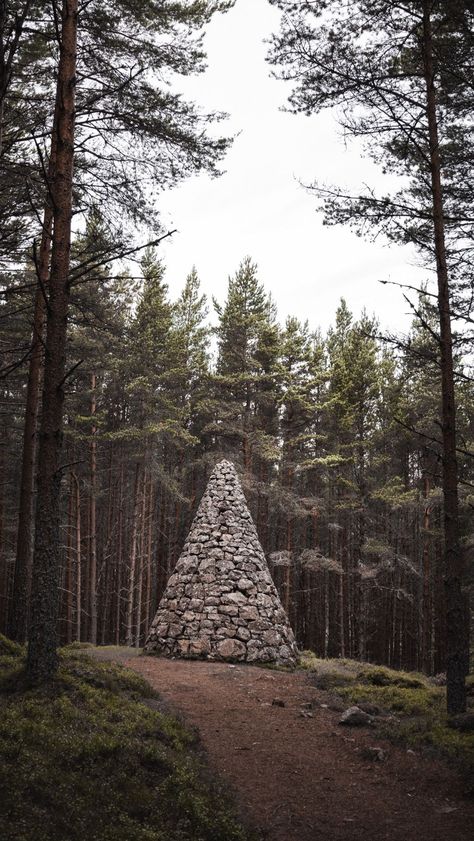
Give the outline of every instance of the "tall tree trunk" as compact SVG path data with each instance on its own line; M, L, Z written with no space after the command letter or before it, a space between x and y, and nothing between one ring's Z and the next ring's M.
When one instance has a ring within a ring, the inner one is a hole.
M89 581L90 603L89 607L90 615L90 641L93 645L97 645L97 519L96 492L97 470L97 450L95 416L96 412L96 375L92 372L91 381L90 413L92 425L91 430L90 459L90 473L89 544Z
M74 483L75 495L75 522L76 544L76 633L75 637L77 641L81 641L82 596L82 567L81 544L81 506L80 487L78 478L76 474L72 471L71 478Z
M47 326L42 413L39 440L38 467L38 489L31 603L31 621L27 662L27 673L30 680L36 682L47 681L55 675L58 665L57 644L58 589L60 570L60 490L61 478L60 457L62 446L63 408L67 327L70 289L69 278L71 236L75 111L76 62L78 0L63 0L62 15L62 26L58 72L58 104L56 169L51 185L53 205L53 238L47 314Z
M154 485L152 476L150 474L148 500L149 498L147 524L146 568L145 623L145 633L147 634L149 630L151 622L152 573L152 559L153 537L154 509Z
M129 576L127 600L126 627L126 643L129 647L133 645L133 623L134 601L136 582L137 544L138 536L138 527L140 507L139 505L140 489L140 463L137 463L135 476L134 499L131 536L129 570Z
M115 635L114 637L116 646L120 644L121 616L121 590L122 574L123 552L123 496L124 474L123 455L121 451L120 460L119 495L118 530L118 544L117 548L115 569L116 575L116 593L115 616Z
M136 628L135 647L139 649L142 630L143 589L144 577L144 566L146 546L146 522L147 500L147 472L145 468L143 479L142 502L141 510L140 537L140 550L138 558L139 567L137 589L137 613Z
M73 537L74 492L72 475L70 481L68 508L67 535L66 558L66 609L65 613L66 617L66 642L71 644L73 636L73 577L72 573L73 565L72 555Z
M27 385L23 435L23 442L16 555L12 607L9 633L12 638L23 642L27 638L30 603L34 526L35 471L37 451L37 431L43 363L43 348L46 308L45 296L49 279L53 221L53 209L49 194L45 202L40 248L36 263L37 281L30 356ZM48 192L54 178L57 152L58 89L56 96L47 179Z
M44 291L48 285L53 213L51 207L47 205L44 212L42 235L37 267L39 287L36 294L31 351L28 375L24 423L17 542L12 608L9 633L12 638L23 643L27 636L31 581L34 513L33 508L35 478L37 423L40 397L45 311ZM52 153L48 175L50 181L53 176L53 155Z
M7 434L6 421L4 420L3 424L2 435L0 441L0 476L4 478L0 483L0 627L5 628L7 623L8 611L9 579L5 548L5 503L6 451L8 438Z
M425 474L423 482L423 488L425 504L423 518L422 580L423 584L422 605L422 668L427 674L431 674L432 663L431 610L431 579L432 575L431 570L431 561L430 557L431 549L431 542L429 537L431 508L429 500L430 488L430 482L429 477Z
M111 635L112 631L111 627L112 623L108 623L113 590L113 580L112 569L110 561L112 546L113 525L115 513L116 489L113 484L114 449L111 445L109 455L108 478L107 528L103 552L103 575L104 583L102 589L101 644L104 646Z
M429 134L432 204L438 289L442 391L443 488L445 548L445 573L447 645L447 710L452 714L466 711L466 696L465 679L467 670L468 628L466 621L466 601L463 589L465 572L464 567L464 556L460 546L458 488L458 471L456 449L456 412L449 284L445 240L444 214L436 101L431 16L432 0L423 0L423 39L424 71L426 86L426 112Z

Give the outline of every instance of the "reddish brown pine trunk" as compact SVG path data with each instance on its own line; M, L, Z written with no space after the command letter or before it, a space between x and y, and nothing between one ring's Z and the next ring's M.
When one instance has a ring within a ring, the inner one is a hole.
M112 633L111 623L109 617L113 588L112 571L110 561L112 541L113 526L115 511L116 489L113 485L113 476L114 450L111 446L109 455L108 478L108 495L107 518L107 527L105 543L103 551L103 569L102 606L101 629L101 644L105 645Z
M71 478L74 483L74 498L76 545L76 632L75 637L77 641L81 641L82 594L82 571L81 566L82 562L81 551L81 508L80 487L78 478L76 474L72 471Z
M51 193L54 207L52 252L47 313L47 325L42 413L39 437L38 470L38 488L31 602L31 621L27 665L28 677L35 682L43 682L52 678L57 670L57 627L60 566L60 500L62 432L67 325L69 301L69 277L71 233L75 111L76 56L78 0L63 0L61 41L57 83L58 89L57 151L56 170L51 185Z
M5 457L7 444L7 434L4 422L0 444L0 476L4 477L0 484L0 624L0 628L5 628L8 614L8 598L9 582L8 567L5 555L5 526L4 522L5 516L5 491L6 461Z
M147 501L147 473L145 469L143 480L142 500L140 521L140 550L138 558L138 562L139 566L138 571L137 598L137 613L136 628L135 647L139 649L142 630L143 616L142 618L143 606L144 563L145 562L146 540L146 523Z
M46 309L45 295L49 279L53 220L53 210L49 196L45 203L41 241L36 267L38 283L35 299L31 352L28 374L23 436L23 442L16 555L12 604L9 633L12 638L22 642L26 639L28 630L32 566L35 477L35 472L37 449L37 427L40 399L41 380L43 364L43 344ZM48 185L52 183L55 172L57 149L57 132L58 104L56 100L48 172Z
M422 667L425 672L429 674L432 670L432 657L431 618L431 567L430 558L431 548L429 535L431 508L429 501L430 485L429 476L424 476L424 493L425 505L423 517L423 556L422 554L423 584L422 621Z
M121 454L119 486L119 503L118 526L118 541L116 563L115 567L116 591L115 618L115 635L114 637L116 646L120 644L121 618L121 590L122 574L123 552L123 494L124 472L123 457Z
M146 576L145 631L147 634L150 627L151 619L152 574L152 558L153 536L154 490L153 478L150 476L148 500L147 533L146 562Z
M134 501L131 537L129 571L129 576L127 600L126 627L126 643L129 647L133 645L133 617L135 596L137 552L138 526L140 506L139 507L140 484L140 464L137 462L135 478Z
M72 642L73 634L73 577L72 573L73 563L72 559L73 531L74 497L73 479L71 475L70 482L68 509L67 537L66 560L66 643Z
M423 0L424 72L426 84L426 114L428 123L431 173L432 204L438 289L442 391L443 488L444 517L447 654L447 709L450 714L463 712L466 708L465 676L467 671L468 633L466 599L463 590L465 573L463 553L460 544L459 527L458 472L456 448L456 413L449 280L446 256L444 214L436 100L431 19L432 0Z
M96 411L96 375L92 372L91 379L91 388L90 411L92 420L90 454L90 496L89 519L89 560L90 624L90 641L93 645L97 645L97 543L96 498L97 452L95 417Z
M39 406L42 364L45 309L44 291L48 283L53 213L48 205L44 211L43 230L37 268L40 287L36 292L31 353L28 376L24 424L17 544L12 605L9 634L14 639L22 643L27 636L32 564L34 478L36 458L37 423ZM53 177L52 155L49 170L49 178Z

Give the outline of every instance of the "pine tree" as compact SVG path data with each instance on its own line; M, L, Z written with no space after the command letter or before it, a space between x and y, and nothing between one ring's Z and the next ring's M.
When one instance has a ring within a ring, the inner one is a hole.
M217 398L221 411L221 421L215 425L214 430L224 451L234 451L242 461L245 470L251 473L254 454L258 455L269 441L266 436L257 436L255 417L257 394L260 382L267 379L268 373L263 373L262 363L263 343L274 321L274 307L257 276L257 267L248 256L243 261L233 278L229 278L227 299L223 306L213 301L219 320L216 330L218 338L218 353L215 378Z
M470 2L449 3L445 0L399 3L392 0L379 0L374 3L333 3L328 21L326 1L293 5L289 0L272 0L285 13L280 34L274 38L270 60L283 68L282 75L295 83L289 102L295 111L310 114L327 107L340 106L344 127L353 136L363 138L368 151L385 169L408 177L408 185L393 196L376 196L373 192L354 198L340 188L318 191L326 200L326 214L331 223L348 222L364 232L371 226L383 231L386 236L415 244L436 272L437 283L439 347L441 366L441 399L447 624L448 711L452 713L465 710L466 638L466 604L464 590L465 561L461 548L456 445L456 410L454 381L452 311L454 273L449 270L464 250L466 237L472 237L471 199L455 185L462 169L464 183L473 161L461 151L472 133L472 10Z

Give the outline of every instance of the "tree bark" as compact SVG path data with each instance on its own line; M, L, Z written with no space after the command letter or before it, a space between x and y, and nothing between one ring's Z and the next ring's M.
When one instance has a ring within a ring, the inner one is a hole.
M7 623L8 611L8 599L9 581L8 568L6 560L5 543L5 480L0 483L0 617L1 627L5 627ZM4 421L2 425L2 434L0 440L0 476L6 477L6 459L7 435L6 422Z
M90 565L89 569L90 615L90 641L93 645L97 645L97 518L96 493L97 471L97 451L95 418L96 410L96 374L91 373L91 388L90 411L92 421L90 451L90 478L89 543Z
M12 638L23 643L27 637L30 603L34 526L35 471L37 451L37 431L43 363L43 346L46 310L45 293L49 280L53 221L53 209L49 194L44 207L41 241L36 266L38 284L35 299L30 361L29 363L24 423L17 540L12 605L9 633ZM47 179L48 194L54 178L57 152L58 90L56 96Z
M126 626L126 643L129 647L133 645L133 624L134 600L136 581L136 573L137 551L138 528L139 514L140 508L139 504L140 500L140 463L137 463L135 477L134 500L131 539L130 551L129 574L127 601Z
M431 594L431 579L432 575L431 568L431 542L429 537L431 513L431 507L429 499L430 491L430 482L429 477L425 475L423 481L423 489L425 504L423 518L422 580L422 613L421 617L422 637L422 668L428 674L432 674L432 657L431 614L432 601Z
M76 552L76 634L76 641L81 641L82 596L82 570L81 566L82 562L81 551L81 508L80 487L78 477L73 471L70 476L74 483L75 491L75 512Z
M68 509L67 534L66 563L66 584L65 588L66 592L66 609L65 613L66 617L66 642L71 644L73 635L73 604L72 600L73 592L73 577L72 573L73 563L72 559L73 531L74 496L73 479L71 475L70 482Z
M27 675L32 682L41 683L53 678L58 668L57 645L58 589L60 570L60 499L62 434L67 324L70 289L69 278L73 184L76 64L78 0L63 0L62 13L62 26L57 86L58 92L57 146L56 169L51 186L53 206L53 232L51 266L47 312L47 326L42 413L39 440L38 467L38 488L31 602L31 621L27 662Z
M116 518L115 517L116 487L113 482L114 452L113 446L111 446L109 456L108 479L107 527L105 541L103 548L103 572L102 601L101 636L101 644L105 645L112 634L112 623L109 619L110 607L112 601L113 587L113 578L112 569L110 561L112 550L112 546L113 524Z
M114 639L116 645L120 645L121 615L121 591L122 573L123 551L123 506L124 502L123 497L124 475L123 454L121 451L120 458L119 497L118 528L118 541L115 570L116 578L116 594Z
M153 538L154 508L154 485L152 476L150 475L148 499L149 499L147 522L147 535L146 558L146 593L145 597L146 601L145 608L145 633L147 634L149 630L151 622L151 605L152 583L152 560Z
M47 205L44 212L43 229L37 267L39 287L36 294L31 353L28 375L24 424L17 543L12 604L9 633L12 639L23 643L27 637L31 582L34 514L33 507L34 494L37 432L37 424L40 398L45 310L44 291L48 285L53 213L51 207ZM49 180L53 178L52 155L50 159ZM53 132L52 148L55 145Z
M146 546L146 523L147 501L147 472L145 468L143 479L140 532L140 551L138 557L139 568L138 572L137 595L137 611L136 628L135 647L139 649L142 631L143 590L144 576L144 566Z
M432 0L423 0L423 54L426 89L426 113L429 135L432 205L438 290L442 392L443 487L445 552L445 573L447 648L447 709L450 714L464 712L466 708L465 678L467 669L466 654L468 647L466 639L468 632L466 624L466 603L463 587L465 574L463 553L460 546L458 488L458 470L456 450L456 412L449 280L445 240L444 213L436 101L431 15Z

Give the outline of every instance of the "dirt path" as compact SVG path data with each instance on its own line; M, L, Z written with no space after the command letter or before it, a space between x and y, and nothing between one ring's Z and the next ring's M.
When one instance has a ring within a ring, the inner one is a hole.
M325 700L323 694L310 685L304 673L284 673L246 666L140 657L125 663L147 679L169 704L181 711L187 721L198 728L211 765L228 781L236 793L242 809L268 841L403 841L471 841L474 822L474 805L462 799L461 787L455 774L442 765L381 742L369 730L359 731L338 726L338 714L318 705ZM381 746L388 751L388 759L382 763L362 758L363 747ZM272 706L273 699L280 699L286 706ZM312 703L311 718L305 706Z
M328 699L312 686L303 672L288 673L228 664L140 657L129 648L100 648L90 652L99 659L117 660L134 669L149 681L167 703L198 729L210 763L235 791L242 811L260 831L262 841L471 841L474 822L474 804L462 798L462 787L456 774L443 765L383 742L369 730L355 730L338 726L339 714L319 706ZM382 763L363 758L363 750L378 745L388 752L387 760ZM284 703L284 707L271 705L274 698Z

